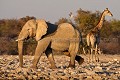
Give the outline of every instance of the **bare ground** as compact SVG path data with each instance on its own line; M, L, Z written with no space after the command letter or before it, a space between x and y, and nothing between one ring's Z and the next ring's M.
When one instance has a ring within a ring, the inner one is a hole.
M19 61L18 56L6 55L1 55L0 58L0 80L2 79L6 80L7 79L32 79L49 80L120 80L120 55L105 55L101 54L100 56L99 54L100 62L98 63L89 63L88 60L88 55L81 55L85 60L85 61L82 65L78 65L77 61L76 63L76 67L75 69L69 68L66 67L69 65L69 57L62 55L55 55L55 60L57 68L58 69L50 69L50 64L46 56L42 56L38 64L38 69L31 69L30 67L32 63L33 57L34 56L24 56L24 66L27 68L20 68L19 65Z

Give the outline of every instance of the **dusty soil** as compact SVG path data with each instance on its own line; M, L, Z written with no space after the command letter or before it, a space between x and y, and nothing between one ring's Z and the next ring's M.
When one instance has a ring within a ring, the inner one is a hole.
M100 63L89 63L88 60L88 55L81 55L85 60L85 61L82 65L78 65L77 61L76 63L76 67L75 69L69 68L66 67L69 65L69 57L62 55L56 56L58 55L53 56L55 57L55 61L56 63L57 69L50 69L50 64L46 56L42 56L38 64L38 69L31 69L30 67L32 63L33 57L34 56L24 56L24 67L27 67L25 68L20 68L19 65L19 60L18 56L6 55L1 55L0 58L0 80L3 79L32 79L49 80L120 80L120 55L102 55L104 54L99 55L100 59Z

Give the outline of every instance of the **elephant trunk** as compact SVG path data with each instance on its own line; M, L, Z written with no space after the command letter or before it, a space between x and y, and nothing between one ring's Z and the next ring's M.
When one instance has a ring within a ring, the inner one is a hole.
M19 64L22 68L23 66L23 41L21 40L19 41L18 42L18 46L19 58L20 64Z
M24 28L23 28L20 33L17 40L15 41L21 41L27 39L30 33L29 34L29 30L28 30Z

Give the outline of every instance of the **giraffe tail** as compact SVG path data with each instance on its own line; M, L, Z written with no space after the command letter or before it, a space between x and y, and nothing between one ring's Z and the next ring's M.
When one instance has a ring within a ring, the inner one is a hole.
M88 34L86 38L87 42L87 48L90 47L90 35Z

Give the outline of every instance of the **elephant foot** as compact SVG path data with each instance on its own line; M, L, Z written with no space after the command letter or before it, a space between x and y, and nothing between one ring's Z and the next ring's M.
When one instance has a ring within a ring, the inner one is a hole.
M37 69L38 67L33 65L29 68Z
M75 68L75 65L69 64L69 66L67 67Z
M50 66L51 69L56 69L58 67L54 66Z
M83 58L80 56L76 56L75 60L77 61L80 66L84 61L84 58Z
M23 65L18 65L22 68L24 68Z
M20 65L19 65L22 69L24 67Z
M28 67L20 66L20 68L24 68L23 69Z

